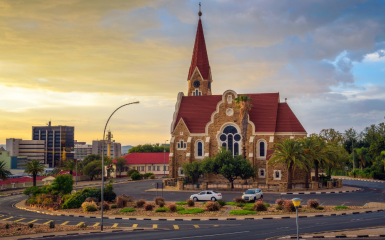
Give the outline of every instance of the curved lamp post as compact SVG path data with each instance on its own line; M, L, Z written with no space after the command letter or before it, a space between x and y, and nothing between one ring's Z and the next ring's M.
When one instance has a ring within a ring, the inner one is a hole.
M164 146L164 176L162 177L165 177L165 168L166 170L165 165L165 146L168 141L169 140L166 140Z
M298 208L300 205L302 199L297 198L293 198L295 199L292 199L292 201L296 209L296 217L297 233L297 240L299 240L299 235L298 220Z
M101 231L103 231L103 212L104 194L104 150L105 134L106 128L108 124L109 121L114 113L121 108L128 105L135 104L139 104L139 101L135 102L133 102L131 103L125 104L117 108L110 116L107 121L104 129L102 145L102 177L101 194Z

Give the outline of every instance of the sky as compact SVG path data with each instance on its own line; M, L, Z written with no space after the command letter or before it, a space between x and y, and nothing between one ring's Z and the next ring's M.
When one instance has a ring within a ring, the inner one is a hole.
M141 103L122 108L111 119L108 127L113 133L115 140L125 145L134 145L148 143L161 143L170 138L170 128L178 92L187 92L187 75L190 66L198 19L198 1L176 0L59 0L51 1L29 0L0 0L0 144L4 144L7 138L31 139L32 126L44 126L50 119L53 125L75 126L75 140L89 142L102 138L105 123L111 113L122 104L137 101ZM353 126L358 132L370 125L385 121L385 1L341 0L293 0L289 1L273 0L202 0L202 21L213 80L212 88L213 94L221 94L230 88L239 93L279 92L282 102L286 97L290 106L308 133L317 133L326 128L333 128L341 132Z

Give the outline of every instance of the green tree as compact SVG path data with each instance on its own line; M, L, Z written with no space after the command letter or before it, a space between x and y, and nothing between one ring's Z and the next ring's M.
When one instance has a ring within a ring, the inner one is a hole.
M62 169L58 168L55 167L50 174L50 175L54 175L58 174L61 170Z
M315 177L315 181L318 182L319 180L319 167L328 162L329 162L328 156L326 153L327 149L327 145L323 139L319 137L319 136L315 134L316 135L312 135L307 138L303 138L299 140L302 146L304 155L308 160L310 164L314 163Z
M74 181L73 180L72 175L57 175L54 180L52 184L52 190L56 191L63 194L70 194L73 189L73 185Z
M240 162L240 178L243 179L245 184L246 184L247 179L248 179L256 177L257 169L258 168L254 168L249 160L245 159L242 159Z
M240 111L239 116L241 124L242 130L242 139L243 137L242 145L242 149L243 149L242 153L244 158L246 159L246 150L245 146L247 137L247 131L249 115L249 111L251 110L252 104L251 105L252 99L250 98L246 95L241 95L234 99L235 104L236 102L237 107Z
M125 158L121 157L118 158L114 160L116 160L115 162L116 170L119 171L119 177L121 177L121 173L126 164L127 160Z
M100 176L102 173L102 161L100 160L97 160L90 162L85 166L83 170L83 174L84 174L90 177L91 181L92 180L96 177Z
M73 171L77 170L76 169L76 162L72 159L68 159L64 164L63 170L68 171L69 171L71 176L73 175Z
M203 172L201 168L201 162L199 161L194 161L191 163L185 163L182 165L182 169L183 169L185 175L189 177L192 181L194 183L198 182L199 177L203 174Z
M165 146L157 144L143 144L145 145L140 145L133 147L130 150L129 148L128 154L133 153L142 153L159 152L164 152L164 149L166 152L170 152L170 148L169 146Z
M91 154L87 155L78 165L78 168L82 171L83 169L88 163L99 160L102 160L102 156L97 154Z
M30 160L32 161L28 161L24 172L33 176L33 186L36 186L36 178L38 174L42 174L44 171L44 166L40 164L40 161L38 160Z
M7 177L13 174L8 170L5 168L5 164L7 164L3 161L0 161L0 179L2 179L4 181L9 178Z
M359 162L359 164L362 171L363 169L367 163L371 162L371 157L367 148L361 147L363 148L355 148L354 150L356 154L357 158L357 159Z
M268 164L275 166L275 165L280 164L284 165L287 169L287 181L290 189L292 182L292 176L293 172L296 168L303 169L307 170L310 165L309 161L303 153L303 148L300 142L296 140L292 139L283 139L281 142L275 143L273 148L274 152L268 162Z

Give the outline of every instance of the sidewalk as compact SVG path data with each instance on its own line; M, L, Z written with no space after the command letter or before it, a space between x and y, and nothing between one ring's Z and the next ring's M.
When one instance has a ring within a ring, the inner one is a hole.
M341 230L337 231L308 234L300 235L300 237L304 239L309 238L352 238L373 237L385 237L385 226L381 227L374 227L362 229ZM278 238L281 239L285 239L296 238L296 236L292 235L294 236L289 236Z

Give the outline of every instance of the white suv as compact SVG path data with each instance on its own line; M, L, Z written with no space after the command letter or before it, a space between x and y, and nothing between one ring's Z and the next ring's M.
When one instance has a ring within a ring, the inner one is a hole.
M257 188L258 189L249 189L242 195L242 199L243 199L249 202L249 201L251 202L252 201L256 201L257 199L261 199L263 198L263 194L262 190Z

